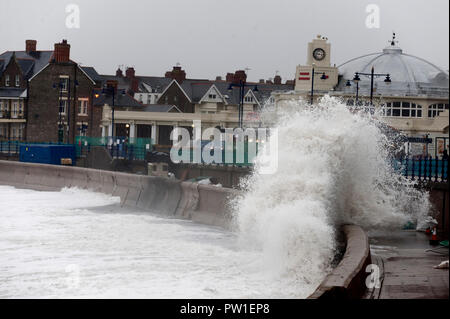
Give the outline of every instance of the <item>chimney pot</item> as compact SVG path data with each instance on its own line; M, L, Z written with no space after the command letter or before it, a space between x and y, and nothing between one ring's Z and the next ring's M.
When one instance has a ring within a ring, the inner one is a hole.
M282 80L281 76L277 75L274 77L274 84L280 85L281 83L282 85Z
M29 53L35 51L36 51L37 43L37 41L35 40L26 40L26 52Z
M135 69L132 67L128 67L126 70L126 78L127 78L131 79L135 77Z
M66 42L68 41L63 39L61 43L56 43L54 46L54 58L56 62L69 62L70 60L70 45Z
M241 82L241 81L244 82L246 81L247 76L244 70L237 70L234 75L233 82L237 84Z
M186 72L183 70L182 70L181 66L174 66L172 70L173 71L168 71L165 73L165 77L167 78L171 78L175 80L180 84L186 79Z

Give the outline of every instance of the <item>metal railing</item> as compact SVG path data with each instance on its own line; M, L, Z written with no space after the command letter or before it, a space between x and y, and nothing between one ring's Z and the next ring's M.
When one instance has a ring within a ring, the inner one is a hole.
M18 141L0 141L0 155L7 156L15 156L19 155L20 143L22 142Z
M437 157L430 157L418 158L407 158L409 157L398 159L393 161L393 165L394 169L400 171L402 175L407 177L413 180L425 181L442 182L448 182L448 159L440 159Z
M90 152L92 147L96 146L105 147L113 158L117 158L133 160L143 160L146 158L146 154L152 150L152 139L148 138L109 137L91 137L77 136L75 144L76 144L77 157L84 157Z

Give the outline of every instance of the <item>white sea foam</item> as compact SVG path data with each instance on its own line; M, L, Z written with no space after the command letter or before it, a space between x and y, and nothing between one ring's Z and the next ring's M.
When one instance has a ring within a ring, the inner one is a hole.
M266 281L261 255L258 251L249 251L239 248L235 234L219 228L206 226L183 220L161 218L145 212L119 206L118 198L81 189L64 189L59 192L43 192L0 186L0 294L0 298L180 298L257 298L292 297L275 281Z
M286 282L286 289L299 291L304 296L313 291L329 270L336 251L336 229L343 223L358 224L366 229L387 228L398 229L408 221L416 222L429 211L428 195L414 189L411 182L394 172L390 165L391 151L397 147L383 132L381 123L373 116L364 112L351 111L348 107L334 98L324 97L319 104L311 107L302 101L288 101L267 113L265 118L277 124L279 140L278 157L279 162L277 172L271 175L259 173L257 161L254 174L241 183L245 193L234 202L235 214L234 222L240 237L241 245L252 247L263 252L267 272L273 278Z

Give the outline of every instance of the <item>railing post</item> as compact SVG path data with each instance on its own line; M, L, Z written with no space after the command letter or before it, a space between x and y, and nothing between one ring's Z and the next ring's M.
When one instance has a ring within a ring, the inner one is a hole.
M441 181L444 181L448 179L448 159L442 159L442 172ZM447 172L447 177L446 175Z
M432 177L432 158L430 155L429 160L429 173L428 180L431 181Z
M438 157L437 155L435 158L435 182L439 181L438 180L438 166L439 162Z

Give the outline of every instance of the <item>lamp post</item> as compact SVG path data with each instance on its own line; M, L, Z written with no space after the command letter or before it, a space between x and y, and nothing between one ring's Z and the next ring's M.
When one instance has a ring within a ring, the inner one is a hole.
M245 88L248 87L254 86L253 90L254 92L258 92L258 90L257 85L253 85L247 84L245 80L240 80L239 83L230 83L229 88L228 86L228 91L232 91L233 87L238 87L239 89L239 97L238 116L239 128L243 128L243 106L244 100Z
M112 111L112 117L111 130L112 140L114 144L114 126L115 106L115 102L116 88L112 86L104 86L103 90L102 88L102 93L104 96L109 95L113 96L112 97L112 103L111 107ZM122 95L125 95L125 91L122 91Z
M326 80L327 78L325 72L315 74L315 65L313 64L312 70L311 87L311 91L310 102L311 106L313 104L314 90L314 79L316 75L321 75L320 79L322 80Z
M54 83L53 86L54 89L59 88L59 94L58 117L58 143L62 143L63 141L63 136L64 130L63 132L62 117L62 99L63 85L63 81L61 78L60 81L58 83Z
M66 111L67 121L67 136L69 144L70 142L70 131L71 127L70 122L70 103L72 98L71 95L71 88L72 82L70 78L60 78L58 83L54 83L53 86L54 89L59 88L59 112L58 135L58 142L63 144L64 140L64 126L62 122L62 105L63 101L62 99L64 90L66 91L68 96L67 97L67 107ZM77 80L73 81L74 88L79 84ZM74 104L74 110L77 108ZM74 99L75 102L75 96Z
M358 98L359 100L359 83L360 79L358 75L356 73L355 76L353 80L356 84L356 92L355 101L355 105L356 107L359 103ZM349 79L346 84L347 87L351 87L351 83Z
M359 88L358 84L360 80L360 79L359 75L362 75L370 77L371 81L370 92L370 106L374 105L373 104L373 96L374 78L377 77L385 76L385 80L383 81L387 84L389 84L392 82L390 78L390 74L386 73L385 74L381 73L374 73L374 68L372 65L371 72L371 73L356 72L354 77L353 80L357 85L356 101L358 101L358 92ZM346 87L347 86L351 86L350 81L347 81Z

